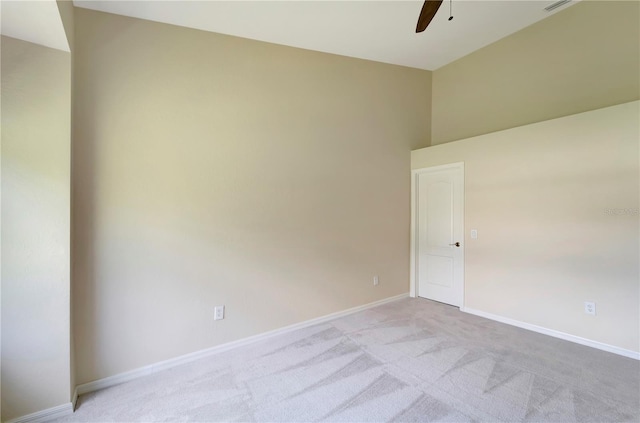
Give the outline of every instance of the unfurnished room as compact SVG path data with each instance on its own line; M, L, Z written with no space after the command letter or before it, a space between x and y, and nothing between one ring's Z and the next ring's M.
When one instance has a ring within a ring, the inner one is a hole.
M640 0L217 1L105 0L0 0L0 266L0 421L8 423L67 422L640 422Z

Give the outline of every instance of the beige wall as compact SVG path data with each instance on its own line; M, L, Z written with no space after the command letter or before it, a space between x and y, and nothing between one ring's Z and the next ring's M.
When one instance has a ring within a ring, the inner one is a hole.
M83 383L226 342L395 295L408 292L409 192L410 149L429 145L430 72L285 47L90 11L76 8L74 184L75 242L75 304L77 383ZM213 306L226 304L226 319L213 322ZM372 286L373 275L380 275L380 286Z
M640 1L584 1L433 72L433 86L432 145L487 133L640 99Z
M9 38L1 37L1 69L2 149L1 153L2 225L2 421L70 402L70 330L69 271L70 249L69 245L70 181L70 57L68 53Z
M497 315L552 329L637 352L640 344L639 285L639 143L640 108L638 101L422 149L412 152L412 169L463 161L465 165L465 306ZM586 299L597 303L597 317L584 314L583 304ZM471 240L468 235L470 229L478 229L478 240ZM631 210L621 214L607 214L608 209Z
M57 0L57 5L71 52L70 53L70 59L72 62L75 49L74 42L74 18L75 14L72 0ZM70 397L74 392L76 384L75 379L75 359L74 334L72 328L70 328L70 359L71 365L70 372L71 388ZM72 65L69 77L71 82L71 101L70 118L73 126L73 102L74 97L73 86L73 67ZM73 296L71 294L71 287L69 287L70 293L70 300L71 304L75 303ZM73 321L73 305L70 308L70 317L72 323ZM70 217L72 222L74 218L73 210L71 210ZM73 191L71 191L71 201L73 201ZM73 240L73 233L70 233L70 239ZM70 154L73 158L73 151L71 148ZM71 276L71 283L73 283L73 273ZM73 141L71 138L71 147L73 147ZM71 262L72 264L74 259L72 255ZM73 168L70 173L73 174ZM73 250L73 244L70 249ZM70 267L73 268L73 263Z
M72 0L56 0L56 2L65 33L71 51L73 54L74 46L74 8Z

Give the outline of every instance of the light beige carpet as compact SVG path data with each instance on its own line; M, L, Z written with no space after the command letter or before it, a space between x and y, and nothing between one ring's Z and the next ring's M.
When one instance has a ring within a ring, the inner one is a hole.
M329 421L334 422L432 422L497 421L512 422L640 422L640 362L462 313L456 308L423 299L404 299L165 371L121 385L82 396L75 414L59 421L75 422L190 421L293 422Z

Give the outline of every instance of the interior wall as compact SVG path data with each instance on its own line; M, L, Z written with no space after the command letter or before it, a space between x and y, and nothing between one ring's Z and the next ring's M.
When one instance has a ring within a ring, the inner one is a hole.
M70 249L69 244L70 214L70 71L71 65L69 53L2 36L1 42L1 115L2 138L1 154L2 226L1 240L2 256L2 352L2 421L68 403L70 399L70 306L69 295Z
M74 37L75 32L74 25L74 9L73 0L56 0L56 4L65 33L71 53L73 53L75 40Z
M74 42L75 29L74 28L74 8L72 0L56 0L57 6L70 49L70 59L72 64L75 49ZM70 398L74 393L76 384L75 377L75 343L73 330L70 326L70 361L71 365L70 370ZM74 93L73 86L74 88L73 77L74 77L73 66L71 66L69 77L70 79L71 95L70 112L71 125L73 125L74 116L73 115ZM70 288L70 319L72 325L73 319L73 305L75 301L72 294L71 285ZM73 163L73 131L71 131L70 150L71 163ZM70 216L72 222L74 218L73 209L70 209ZM71 266L72 270L74 257L70 256ZM71 202L73 202L73 191L70 191ZM73 240L73 234L71 231L70 236L71 243ZM73 169L71 166L70 173L73 179ZM73 284L73 274L71 274L71 284ZM70 245L71 251L73 251L73 245Z
M291 48L76 8L75 56L74 221L75 262L74 279L77 382L82 383L337 311L408 292L409 240L410 150L429 145L431 72ZM226 305L226 319L213 322L213 306ZM380 275L380 285L373 287L373 275Z
M487 133L640 99L640 1L583 1L571 7L437 70L433 73L433 86L432 145Z
M555 330L637 352L640 344L639 283L639 179L640 102L628 103L413 151L411 165L413 169L463 161L465 165L465 307L482 311ZM584 301L596 301L597 316L591 316L584 313ZM469 239L470 229L478 229L478 239Z

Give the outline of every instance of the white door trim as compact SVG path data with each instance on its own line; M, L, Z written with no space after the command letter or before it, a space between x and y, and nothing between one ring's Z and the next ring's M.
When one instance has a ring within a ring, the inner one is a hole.
M411 170L411 199L410 244L410 286L409 293L410 297L417 297L417 272L416 247L417 249L416 240L417 217L416 209L417 205L416 200L416 181L419 174L437 172L445 170L458 169L462 171L463 187L463 199L464 197L464 162L453 163L425 168L415 169ZM460 296L462 300L460 309L464 308L464 252L465 244L463 235L462 268L462 284ZM464 202L463 200L462 212L463 218L461 231L466 236L464 228Z

